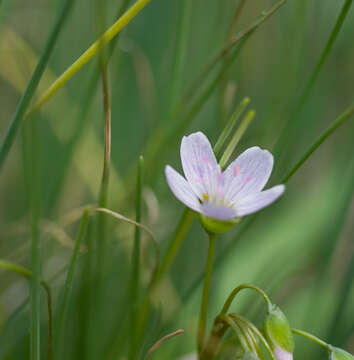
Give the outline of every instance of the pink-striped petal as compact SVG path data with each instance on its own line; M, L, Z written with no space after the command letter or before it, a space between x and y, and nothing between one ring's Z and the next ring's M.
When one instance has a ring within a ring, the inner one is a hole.
M278 185L264 191L251 194L245 197L238 201L233 204L237 212L237 216L244 216L256 212L265 207L269 205L279 198L283 193L285 189L285 185Z
M167 182L171 190L176 197L183 203L188 207L195 211L200 212L200 204L197 197L188 183L178 172L171 167L168 164L165 168L165 174Z
M217 204L211 203L206 202L206 203L201 204L201 212L204 216L215 219L220 220L230 220L236 217L237 215L236 211L233 208Z
M225 199L231 202L234 202L253 193L261 191L266 184L270 176L273 166L273 156L269 151L260 149L259 147L251 147L245 151L229 165L223 174L224 187L225 191Z
M220 188L222 180L222 175L220 167L217 163L216 159L209 141L203 133L199 132L183 137L180 152L182 165L185 176L188 182L199 199L203 200L203 194L212 194L216 192L218 188Z

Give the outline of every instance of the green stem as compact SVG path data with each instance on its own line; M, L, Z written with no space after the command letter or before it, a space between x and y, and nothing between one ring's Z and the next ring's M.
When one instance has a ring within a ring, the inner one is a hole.
M193 211L186 209L183 214L177 226L172 240L164 258L162 261L156 277L156 283L160 280L170 267L177 254L186 235L194 219L195 215ZM231 133L237 121L242 114L249 102L249 98L244 98L235 110L218 138L213 150L214 150L215 156L218 157L227 139ZM244 119L236 130L233 140L235 143L235 137L237 137L236 145L244 133L248 125L249 121Z
M242 119L241 123L234 134L224 153L221 158L219 163L222 169L223 168L224 168L237 145L250 124L253 119L255 116L255 111L251 110L245 115L246 116Z
M40 279L40 283L45 291L47 296L48 321L48 359L53 360L53 318L52 299L51 290L49 285L44 279ZM8 261L0 259L0 268L13 272L30 280L33 278L31 271L23 267ZM28 299L26 299L23 304L23 305L18 308L18 311L21 311L26 304L28 303ZM16 310L15 314L18 312ZM10 318L7 320L10 321Z
M193 96L201 84L202 84L216 64L222 59L223 59L225 54L229 52L231 48L235 46L237 43L253 34L255 30L275 13L285 4L287 0L281 0L277 3L267 11L263 11L258 19L243 30L238 33L237 35L227 42L226 42L224 46L216 52L214 56L212 56L203 68L199 75L194 80L183 98L182 103L188 102Z
M195 213L189 209L185 209L179 223L178 224L176 229L174 235L166 254L163 259L159 268L155 279L155 283L157 283L169 269L174 260L189 229L195 217Z
M135 231L134 244L132 256L132 264L131 287L131 323L130 321L131 336L130 359L135 359L137 351L137 333L136 329L137 321L137 310L139 299L140 270L140 251L141 231L140 227L135 227ZM142 187L143 179L142 181L143 165L143 158L144 157L140 156L138 164L137 176L136 195L136 222L140 224L141 218L142 191Z
M226 72L220 82L220 97L219 95L220 103L220 123L223 124L226 117L227 110L226 106L227 94L228 79L228 75ZM226 37L226 43L231 42L233 36L235 32L237 24L242 12L246 2L246 0L240 0L233 17L233 19ZM224 55L224 63L225 63L229 55L230 48Z
M249 97L245 97L236 108L223 130L218 139L213 149L216 157L218 157L222 149L222 148L233 129L235 124L238 120L246 108L250 101Z
M190 18L191 10L191 6L192 2L189 0L182 0L179 18L179 22L177 28L178 33L177 34L176 47L170 83L169 103L168 101L169 108L168 111L169 115L168 118L172 118L174 106L176 105L176 101L178 94L182 77L182 72L184 61L187 39L188 41L188 27Z
M303 117L304 120L296 121L301 112L306 104L310 96L318 77L329 54L333 47L334 42L337 38L346 17L352 4L353 0L346 0L338 17L335 25L333 29L322 53L308 81L304 91L298 103L291 119L287 124L281 134L275 148L274 152L276 156L281 154L287 144L288 138L286 135L291 133L296 138L297 131L296 130L301 128L302 123L306 120L306 117Z
M30 114L36 111L46 102L62 87L88 62L98 53L103 46L109 42L128 24L145 8L151 0L137 0L135 4L128 9L104 34L87 49L78 59L61 74L45 92L29 111Z
M268 306L269 310L272 306L272 303L270 299L264 291L256 286L252 284L242 284L238 286L230 293L230 294L225 303L221 311L221 314L224 314L228 312L230 306L234 299L241 290L246 289L250 289L254 290L260 294L266 302Z
M276 360L271 348L267 341L257 327L247 319L240 315L236 314L231 314L229 315L231 318L236 317L241 321L244 322L247 327L253 332L256 337L258 337L261 342L266 349L272 360Z
M343 112L314 142L301 158L283 179L281 182L284 183L288 182L290 179L304 163L311 155L330 135L340 126L354 114L354 106L351 106Z
M31 164L31 169L30 174L27 174L29 177L31 221L31 232L32 236L31 253L31 270L33 275L31 278L31 355L31 360L40 360L40 311L41 307L40 292L41 272L40 239L39 229L40 209L40 191L39 158L39 142L37 130L37 123L35 118L31 118L28 124L29 130L28 153L30 154Z
M291 331L295 334L299 335L308 339L316 343L330 351L330 345L326 343L317 337L309 333L302 330L296 329L291 329Z
M249 350L249 348L245 339L239 327L235 322L229 315L225 314L220 314L218 317L219 319L223 321L230 326L235 333L240 342L241 345L244 352L248 352Z
M68 313L69 305L73 287L74 275L76 269L78 264L79 253L84 236L89 217L90 210L86 209L83 214L81 221L80 226L75 242L73 251L68 270L64 286L64 290L63 297L61 305L58 331L56 339L56 343L57 353L60 354L64 331ZM58 360L62 356L58 355Z
M98 81L101 73L100 70L100 66L95 66L86 87L87 91L80 102L82 104L80 110L78 117L78 121L75 127L68 143L67 143L63 162L65 167L69 166L73 157L73 153L76 148L76 146L80 141L85 132L81 130L85 127L85 122L88 120L93 101L92 100L96 92ZM60 195L60 191L63 187L61 186L66 174L65 168L62 168L61 172L58 177L58 179L50 197L49 204L54 204ZM109 44L105 59L108 62L114 52L118 39L119 41L120 34L118 34ZM123 0L118 9L115 18L120 18L127 9L130 0ZM119 51L116 56L120 54Z
M295 165L293 169L289 171L285 177L279 182L283 183L287 183L290 179L301 167L304 163L309 157L328 137L330 135L347 119L353 114L353 106L346 110L334 121L333 125L328 128L314 143L305 153L299 162ZM230 242L218 255L215 261L215 268L222 264L223 260L230 252L232 247L237 243L234 238L234 241ZM203 274L200 274L189 288L182 297L184 303L188 299L197 288L203 278ZM259 214L255 214L244 221L244 223L240 231L237 235L237 239L238 238L247 231L257 218Z
M202 297L200 312L198 327L197 338L198 350L198 354L201 354L202 348L203 350L206 328L207 314L208 302L210 290L211 277L213 264L213 260L215 249L215 241L216 235L209 233L209 245L207 258L205 272L204 283Z
M17 134L20 125L28 108L42 76L54 47L65 20L67 17L74 2L73 0L66 0L64 3L57 20L52 30L46 43L42 54L39 60L28 84L25 91L18 104L14 115L3 139L0 148L0 169L1 169Z

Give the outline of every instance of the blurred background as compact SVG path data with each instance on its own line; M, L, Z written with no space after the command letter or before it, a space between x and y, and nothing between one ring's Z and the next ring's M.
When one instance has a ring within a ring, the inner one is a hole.
M180 170L179 148L182 135L202 130L214 144L232 112L244 97L252 99L248 108L256 110L256 116L234 152L235 157L248 147L256 145L274 152L275 166L269 186L279 183L312 143L354 100L354 8L350 9L314 85L304 99L307 86L335 25L345 0L289 0L232 52L223 57L207 76L197 77L212 56L235 34L247 27L275 4L275 0L154 0L124 29L115 45L108 64L112 103L112 159L107 207L128 217L135 218L135 187L138 156L145 157L142 223L150 226L158 240L162 259L167 250L184 209L166 186L163 169L167 163ZM251 282L263 288L284 311L293 327L305 329L333 344L354 353L354 262L353 258L354 124L351 118L319 148L288 182L285 194L280 201L265 210L247 226L243 222L217 239L217 258L212 280L209 317L209 326L232 289L240 283ZM96 57L82 69L35 114L40 134L41 274L52 287L55 321L68 265L84 205L97 203L103 166L103 98ZM130 302L129 293L134 226L107 217L107 251L101 287L97 289L90 264L89 238L82 245L71 298L62 359L125 359L129 354ZM147 329L143 334L136 356L141 359L151 345L165 334L182 327L186 333L160 346L153 359L175 359L195 351L196 330L201 292L201 280L208 246L207 237L198 222L194 220L171 267L154 294ZM1 0L0 10L0 134L5 133L59 11L62 0ZM30 250L31 240L28 187L31 165L22 128L2 170L0 185L0 258L30 268ZM0 359L29 359L30 306L28 280L0 269ZM95 1L76 0L59 37L35 99L97 38L97 5ZM256 294L246 292L239 297L232 309L260 324L266 309ZM154 261L154 254L148 239L143 234L140 297L146 291ZM302 338L296 337L295 358L326 359L326 351ZM114 22L124 0L105 0L105 29ZM42 352L46 359L47 318L45 293L42 302ZM100 307L90 306L90 298L97 291L101 293ZM188 92L196 78L198 84Z

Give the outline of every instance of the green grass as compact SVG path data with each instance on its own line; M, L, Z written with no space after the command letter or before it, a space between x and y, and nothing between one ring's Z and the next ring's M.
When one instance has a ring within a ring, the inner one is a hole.
M257 145L274 153L274 172L268 186L286 182L286 192L280 201L265 210L248 217L216 239L213 272L208 274L201 319L200 342L208 344L202 358L215 354L215 344L222 344L223 355L213 359L234 359L236 337L244 348L259 351L258 338L264 350L271 348L261 332L265 306L258 294L248 291L238 295L214 325L213 321L232 292L239 284L252 283L263 289L269 298L284 311L293 329L300 329L353 353L353 248L352 209L354 169L353 154L353 49L354 14L351 0L332 1L280 0L242 1L185 0L53 1L19 2L0 0L0 135L1 198L0 325L0 360L41 359L176 359L197 351L197 330L208 245L207 238L196 217L172 195L163 176L166 163L180 170L179 146L183 136L198 130L207 134L223 167L246 148ZM323 359L327 355L321 347L296 335L295 359ZM47 291L47 297L41 297L42 287Z

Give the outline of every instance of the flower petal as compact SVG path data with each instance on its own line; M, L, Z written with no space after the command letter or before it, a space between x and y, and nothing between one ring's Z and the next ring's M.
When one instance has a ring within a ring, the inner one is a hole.
M265 191L260 192L251 194L245 197L238 202L234 204L237 212L237 216L242 216L250 214L255 212L269 205L279 198L283 193L285 189L285 185L277 185Z
M216 192L222 180L222 176L220 167L217 163L216 159L209 141L203 133L198 132L182 138L182 140L180 153L183 170L186 178L196 195L203 201L203 195L207 194L210 195Z
M175 170L171 166L167 165L165 168L165 174L167 182L171 190L176 197L183 203L190 208L195 211L200 212L200 204L197 198L192 189L186 180Z
M201 211L200 211L204 216L215 219L222 220L229 220L234 218L238 215L235 210L233 208L217 204L211 203L206 202L201 204Z
M269 151L260 149L259 147L251 147L245 151L230 164L224 172L223 175L225 198L231 202L234 202L250 194L261 191L263 189L269 178L273 167L273 156Z

